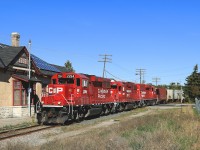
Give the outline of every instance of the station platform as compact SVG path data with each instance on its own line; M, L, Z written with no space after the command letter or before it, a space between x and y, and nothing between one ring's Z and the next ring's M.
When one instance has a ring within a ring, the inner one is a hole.
M6 118L0 119L0 128L7 127L5 126L9 127L7 126L13 126L22 124L31 123L36 123L36 118L34 117L21 117L17 118Z

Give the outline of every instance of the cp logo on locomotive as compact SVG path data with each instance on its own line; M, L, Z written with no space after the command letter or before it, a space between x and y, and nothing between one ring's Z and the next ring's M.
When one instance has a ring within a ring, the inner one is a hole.
M49 93L51 94L55 93L59 93L63 91L63 88L59 87L55 88L49 87Z

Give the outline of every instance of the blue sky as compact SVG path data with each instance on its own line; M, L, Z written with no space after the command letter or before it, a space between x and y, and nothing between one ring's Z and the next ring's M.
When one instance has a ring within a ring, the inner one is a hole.
M0 12L1 16L0 31L0 42L6 44L11 44L10 36L11 32L19 32L21 36L20 41L20 45L27 46L30 38L32 42L31 52L46 61L53 64L62 65L68 60L72 62L74 69L78 72L102 76L103 64L97 61L102 59L99 54L112 54L112 63L106 63L106 69L115 76L121 79L128 81L139 82L139 76L134 74L138 68L146 69L144 77L147 83L151 83L154 77L160 77L160 84L168 84L172 82L179 82L184 83L187 76L190 75L195 64L199 64L200 56L200 1L196 0L61 0L57 1L39 0L26 1L22 0L7 0L1 2L1 7ZM107 77L112 77L111 75L107 74Z

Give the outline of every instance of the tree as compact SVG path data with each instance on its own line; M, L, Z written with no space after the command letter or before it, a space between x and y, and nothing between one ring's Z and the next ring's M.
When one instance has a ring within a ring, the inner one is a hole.
M200 97L200 74L198 72L198 66L197 63L194 67L194 69L191 75L190 75L186 78L186 82L187 82L185 85L184 91L185 95L185 97L189 99L189 100L194 102L195 98L196 97Z
M72 66L72 64L68 59L66 63L65 64L66 69L67 68L69 72L75 72L75 71Z
M180 90L181 88L181 84L178 82L171 82L169 86L167 87L170 89L176 90Z

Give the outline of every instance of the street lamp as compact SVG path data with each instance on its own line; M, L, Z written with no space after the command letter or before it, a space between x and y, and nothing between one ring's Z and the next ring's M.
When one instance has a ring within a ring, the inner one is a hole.
M29 40L29 45L28 49L29 55L29 59L28 68L29 66L28 75L28 80L29 78L28 82L29 86L28 84L28 110L30 118L31 116L31 87L30 83L31 75L31 52L30 54L31 50L31 40Z

